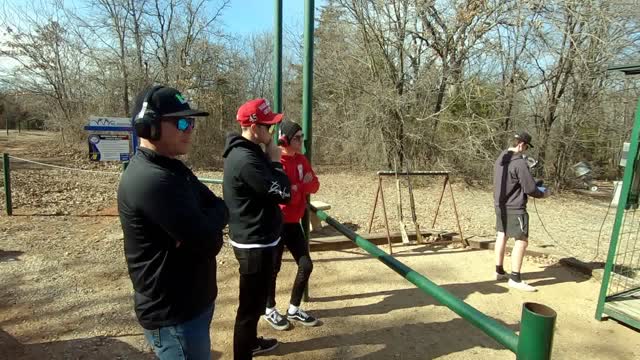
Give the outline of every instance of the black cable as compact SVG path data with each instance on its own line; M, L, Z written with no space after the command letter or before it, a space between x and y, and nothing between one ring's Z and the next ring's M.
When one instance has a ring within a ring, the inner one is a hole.
M594 258L589 261L590 262L594 261L598 256L599 255L600 237L601 239L602 230L609 213L613 199L612 197L612 199L609 203L606 214L600 227L598 238L596 246L596 252ZM614 197L615 195L615 188L614 186ZM621 186L621 185L622 184L618 185Z
M613 190L613 195L611 201L610 200L603 220L600 227L597 241L595 254L593 258L587 262L592 262L598 257L599 253L600 241L602 233L603 228L609 213L611 206L613 198L615 195L615 186ZM539 220L548 237L560 248L568 254L576 258L577 260L578 256L573 255L570 251L568 251L557 242L551 235L544 224L541 218L534 198L533 199L534 209Z
M553 238L547 229L539 214L535 200L535 198L533 198L533 202L535 211L538 218L540 222L548 237L562 250L567 254L576 258L578 257L574 255L573 255L571 251L569 251L563 247L560 243Z

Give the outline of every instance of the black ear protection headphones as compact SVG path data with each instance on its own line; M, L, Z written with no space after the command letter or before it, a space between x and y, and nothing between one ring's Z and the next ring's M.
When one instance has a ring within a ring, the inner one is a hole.
M279 127L279 132L278 145L286 147L289 146L289 142L286 135L283 133L281 127Z
M161 132L159 117L155 110L149 105L151 98L156 91L164 87L165 86L153 86L147 93L144 98L140 112L136 116L134 122L134 127L136 134L140 137L151 140L160 140Z

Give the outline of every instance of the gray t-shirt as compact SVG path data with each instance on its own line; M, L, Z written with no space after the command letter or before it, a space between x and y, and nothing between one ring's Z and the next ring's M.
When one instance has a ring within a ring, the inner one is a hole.
M527 162L521 154L517 154L512 151L504 150L497 159L494 166L494 205L497 212L504 212L512 214L521 214L526 213L527 196L531 196L537 198L542 198L544 193L537 189L536 183L529 169Z

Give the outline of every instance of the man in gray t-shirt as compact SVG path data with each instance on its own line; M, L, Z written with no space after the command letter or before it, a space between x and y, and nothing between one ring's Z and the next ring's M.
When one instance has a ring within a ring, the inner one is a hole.
M549 193L546 189L536 186L536 182L531 173L527 162L522 154L531 146L531 136L526 132L519 132L514 137L511 147L501 153L495 163L494 168L494 203L496 214L496 228L497 234L495 247L496 261L496 280L501 280L509 278L508 285L517 289L531 292L538 290L522 280L520 273L523 259L528 243L528 233L529 217L526 209L528 196L539 198L547 197ZM503 264L507 238L515 238L515 243L512 254L512 272L510 276L504 271Z

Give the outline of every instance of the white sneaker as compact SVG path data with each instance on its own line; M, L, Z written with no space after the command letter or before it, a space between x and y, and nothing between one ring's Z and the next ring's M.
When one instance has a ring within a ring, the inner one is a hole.
M318 320L301 309L299 307L295 314L289 314L291 313L287 312L287 318L290 320L295 320L301 323L302 325L310 327L316 326L318 322Z
M275 309L268 314L263 315L263 319L273 328L280 331L287 330L290 326L289 321L280 314Z
M523 281L517 282L511 279L509 279L508 284L511 287L522 291L531 292L536 292L537 290L536 288L530 285Z
M501 274L496 272L495 274L495 278L497 281L504 280L508 279L509 278L509 274L505 272L506 273Z

